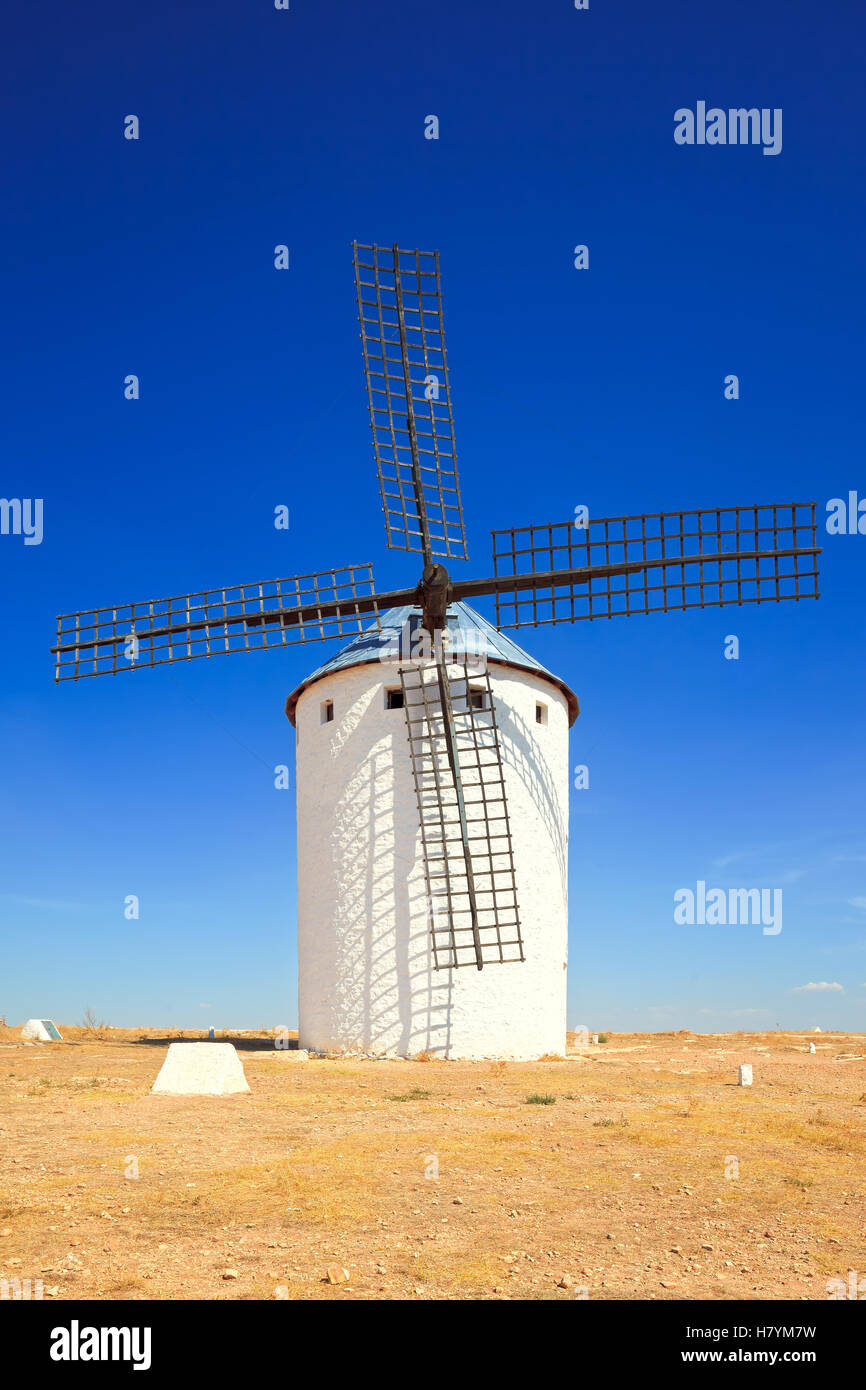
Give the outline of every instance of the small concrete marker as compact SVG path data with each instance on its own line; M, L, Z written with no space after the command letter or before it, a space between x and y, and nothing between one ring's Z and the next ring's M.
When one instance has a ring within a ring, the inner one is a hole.
M817 1050L814 1043L810 1042L809 1047L809 1054L816 1054Z
M750 1064L739 1065L738 1085L743 1086L751 1086L753 1082L753 1070Z
M199 1042L194 1043L179 1042L170 1044L165 1060L152 1088L152 1093L184 1095L225 1095L250 1091L241 1062L234 1046L229 1043Z
M21 1039L27 1041L38 1041L43 1042L62 1041L61 1035L55 1023L49 1019L28 1019L21 1029Z

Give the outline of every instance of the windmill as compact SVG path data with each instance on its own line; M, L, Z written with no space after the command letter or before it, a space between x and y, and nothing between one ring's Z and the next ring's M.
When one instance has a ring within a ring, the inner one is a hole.
M559 686L565 734L578 709L571 691L505 638L502 630L688 609L818 598L815 503L741 505L529 525L492 532L492 573L483 578L452 578L444 561L468 559L455 447L438 254L353 243L355 284L371 426L388 546L422 556L421 576L407 589L376 593L370 563L160 599L83 611L59 617L54 651L57 681L125 672L169 662L352 636L347 652L301 685L286 706L291 718L313 682L373 660L383 632L396 614L413 639L412 651L398 650L400 689L383 686L390 708L403 708L405 767L411 771L416 822L412 838L423 862L428 949L423 968L446 972L528 961L519 901L532 865L517 865L519 840L510 815L514 785L500 722L504 710L483 652L473 651L466 633L477 630L495 667L522 670L533 689L546 682ZM480 596L495 600L495 628L474 614L465 602ZM309 990L335 990L317 966ZM331 723L334 701L324 701L320 720Z

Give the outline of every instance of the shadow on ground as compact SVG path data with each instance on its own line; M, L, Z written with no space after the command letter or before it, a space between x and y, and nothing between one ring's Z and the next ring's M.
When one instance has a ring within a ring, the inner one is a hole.
M231 1043L238 1051L274 1051L275 1047L274 1039L227 1036L216 1036L212 1041L206 1037L179 1037L175 1036L152 1036L129 1040L136 1045L157 1046L164 1046L172 1043L223 1042ZM290 1039L288 1048L275 1050L297 1050L298 1044L296 1039Z

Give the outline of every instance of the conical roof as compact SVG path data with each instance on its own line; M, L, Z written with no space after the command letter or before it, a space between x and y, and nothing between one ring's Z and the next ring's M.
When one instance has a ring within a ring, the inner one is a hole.
M531 672L549 681L562 691L569 704L569 724L573 723L579 712L577 697L566 684L465 602L455 602L448 607L448 629L451 640L451 652L458 656L465 654L478 655L478 632L483 633L487 660ZM381 612L378 623L373 623L303 681L286 700L286 716L294 723L295 707L300 696L310 685L330 674L364 664L380 661L382 649L381 630L386 629L402 632L405 624L421 617L421 607L404 605Z

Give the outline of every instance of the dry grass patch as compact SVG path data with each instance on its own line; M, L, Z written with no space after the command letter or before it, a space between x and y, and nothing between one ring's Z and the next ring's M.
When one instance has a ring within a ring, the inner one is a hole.
M653 1297L670 1270L680 1297L821 1297L826 1274L866 1267L861 1063L834 1064L837 1048L863 1052L863 1039L834 1039L831 1049L809 1057L803 1036L620 1038L599 1057L541 1062L445 1063L429 1056L401 1064L341 1058L288 1066L240 1043L252 1095L228 1099L149 1096L171 1032L136 1030L100 1041L79 1040L60 1023L69 1043L24 1048L7 1029L6 1071L0 1071L0 1130L15 1137L14 1155L2 1173L0 1258L42 1265L63 1259L75 1238L83 1260L77 1271L52 1275L62 1297L273 1299L276 1285L288 1285L291 1298L411 1298L417 1286L430 1298L488 1298L499 1285L513 1298L556 1298L550 1274L590 1270L591 1297ZM321 1281L329 1262L351 1269L351 1285L332 1290ZM671 1247L698 1253L706 1242L712 1249L696 1257L704 1272L691 1275ZM753 1090L738 1089L735 1067L746 1060L756 1065ZM139 1158L139 1180L123 1177L125 1155ZM724 1178L728 1155L739 1158L739 1180ZM552 1097L554 1104L525 1104L532 1094ZM227 1266L240 1270L239 1281L222 1281ZM505 1260L516 1246L526 1258Z

